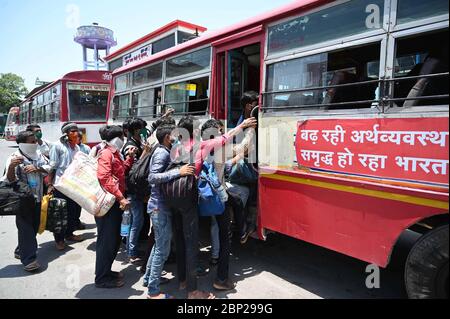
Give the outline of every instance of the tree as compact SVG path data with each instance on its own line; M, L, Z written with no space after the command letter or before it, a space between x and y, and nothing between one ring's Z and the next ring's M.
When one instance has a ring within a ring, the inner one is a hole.
M18 105L22 99L28 92L25 86L23 78L15 74L11 73L0 73L0 113L9 111L10 107Z

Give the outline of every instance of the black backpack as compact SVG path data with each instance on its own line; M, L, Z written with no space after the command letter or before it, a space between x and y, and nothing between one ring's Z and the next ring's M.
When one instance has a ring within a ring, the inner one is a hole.
M161 184L161 190L163 195L165 199L171 201L175 201L191 199L193 200L197 198L198 196L197 180L195 176L182 176L184 177L179 177L168 182ZM187 164L185 163L174 163L172 162L165 171L169 171L174 169L178 169Z
M149 154L144 157L139 159L136 163L134 163L129 173L126 178L127 189L128 193L135 195L139 199L144 199L150 195L151 189L148 180L151 159L154 152L157 148L156 145Z
M0 184L0 216L17 215L21 215L25 214L30 213L34 210L36 203L35 198L28 184L20 181L16 181L11 183L3 180Z

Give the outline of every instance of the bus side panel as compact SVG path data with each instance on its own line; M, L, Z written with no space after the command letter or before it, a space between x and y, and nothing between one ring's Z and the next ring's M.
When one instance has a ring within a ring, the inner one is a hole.
M392 200L379 198L342 191L334 190L287 181L273 179L262 176L259 182L259 217L260 227L271 230L327 248L383 267L387 266L393 246L403 230L425 217L446 213L448 209L428 207Z

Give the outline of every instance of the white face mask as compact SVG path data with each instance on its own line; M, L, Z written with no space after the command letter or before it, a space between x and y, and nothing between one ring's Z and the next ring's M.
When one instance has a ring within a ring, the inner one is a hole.
M119 151L121 150L124 144L124 141L121 139L117 137L115 138L109 142L109 146L110 145L114 147Z
M39 144L32 144L24 143L20 143L19 146L20 151L28 157L34 160L37 159L38 155L37 153L38 145Z

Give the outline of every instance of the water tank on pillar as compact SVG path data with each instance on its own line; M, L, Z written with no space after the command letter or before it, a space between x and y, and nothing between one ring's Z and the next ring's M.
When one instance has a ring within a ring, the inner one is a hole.
M92 25L86 26L80 26L73 40L82 46L83 54L83 70L95 69L94 70L106 69L106 64L100 56L101 51L105 51L104 57L105 56L109 55L110 49L116 45L117 45L113 31L104 27L99 26L96 22ZM93 59L89 59L88 55L93 56ZM89 49L92 52L88 52Z

